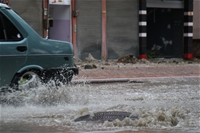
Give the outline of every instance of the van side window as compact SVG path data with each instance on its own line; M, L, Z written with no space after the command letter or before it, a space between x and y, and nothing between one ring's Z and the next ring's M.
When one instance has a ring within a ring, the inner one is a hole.
M3 25L1 17L0 18L0 40L5 40L4 31Z
M0 14L0 18L1 22L0 23L1 23L0 30L3 30L1 31L0 32L0 40L5 39L2 41L19 41L23 39L23 37L21 33L19 31L9 19L1 13Z

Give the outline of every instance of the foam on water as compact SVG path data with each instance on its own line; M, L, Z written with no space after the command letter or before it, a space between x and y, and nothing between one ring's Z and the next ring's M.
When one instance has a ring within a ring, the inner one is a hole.
M13 121L18 122L37 123L44 126L57 126L64 127L76 130L92 131L93 130L107 130L120 129L124 130L129 129L141 129L145 128L160 129L185 129L199 131L200 129L200 95L199 78L188 79L169 80L161 80L157 81L151 80L144 80L143 83L132 83L110 84L85 84L83 83L57 87L53 86L41 85L39 88L25 89L11 93L7 93L0 96L1 103L0 107L1 113L1 122L8 123ZM107 121L101 122L88 122L84 121L78 122L74 122L74 119L87 114L92 116L95 112L99 112L101 111L122 111L129 112L133 115L138 115L140 119L134 120L127 118L121 121L117 119L111 122Z

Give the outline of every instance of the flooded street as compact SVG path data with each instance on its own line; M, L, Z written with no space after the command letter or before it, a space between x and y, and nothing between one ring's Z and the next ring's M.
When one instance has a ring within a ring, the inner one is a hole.
M188 77L186 78L172 78L150 79L143 79L131 81L127 83L111 83L103 84L73 83L69 85L57 88L50 85L48 86L41 86L38 88L33 88L30 90L23 89L20 91L5 94L0 96L1 103L0 108L1 115L0 119L1 123L0 131L3 133L25 132L30 133L77 133L75 132L84 133L88 132L105 133L157 133L155 132L164 133L200 133L200 78L194 77ZM87 115L92 118L96 112L128 112L133 116L138 116L138 119L131 119L129 116L122 120L116 119L113 121L84 121L84 120L76 122L74 120L82 116Z

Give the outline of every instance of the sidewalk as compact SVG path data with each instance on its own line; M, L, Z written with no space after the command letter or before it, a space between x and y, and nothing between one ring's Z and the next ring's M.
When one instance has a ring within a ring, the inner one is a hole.
M154 63L142 63L136 64L126 63L128 64L112 62L111 63L103 62L92 62L86 63L82 62L77 65L79 68L79 75L75 76L72 81L79 81L100 82L113 82L118 81L116 82L128 81L131 79L136 79L157 78L174 78L179 77L177 78L184 77L200 77L200 64L191 62L189 63L161 63L162 64ZM88 69L83 69L86 64L97 67L98 68Z

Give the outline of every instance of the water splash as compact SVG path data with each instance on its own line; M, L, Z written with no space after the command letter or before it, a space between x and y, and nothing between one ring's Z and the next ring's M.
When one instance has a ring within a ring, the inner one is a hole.
M0 96L1 103L0 107L1 113L1 121L5 122L20 121L31 123L37 123L44 126L53 126L64 127L76 130L83 130L87 131L98 130L127 129L147 128L162 129L177 129L187 128L191 130L194 128L200 129L200 108L199 104L200 100L199 89L199 78L195 79L161 80L155 80L147 81L145 80L141 83L133 84L135 83L105 84L88 84L82 83L63 85L57 87L51 84L47 85L42 85L37 88L23 90L5 94ZM138 116L139 119L133 120L127 117L123 119L113 119L112 121L106 120L102 122L88 122L82 121L78 122L74 122L75 119L82 116L87 115L93 116L96 112L128 112L134 116Z

